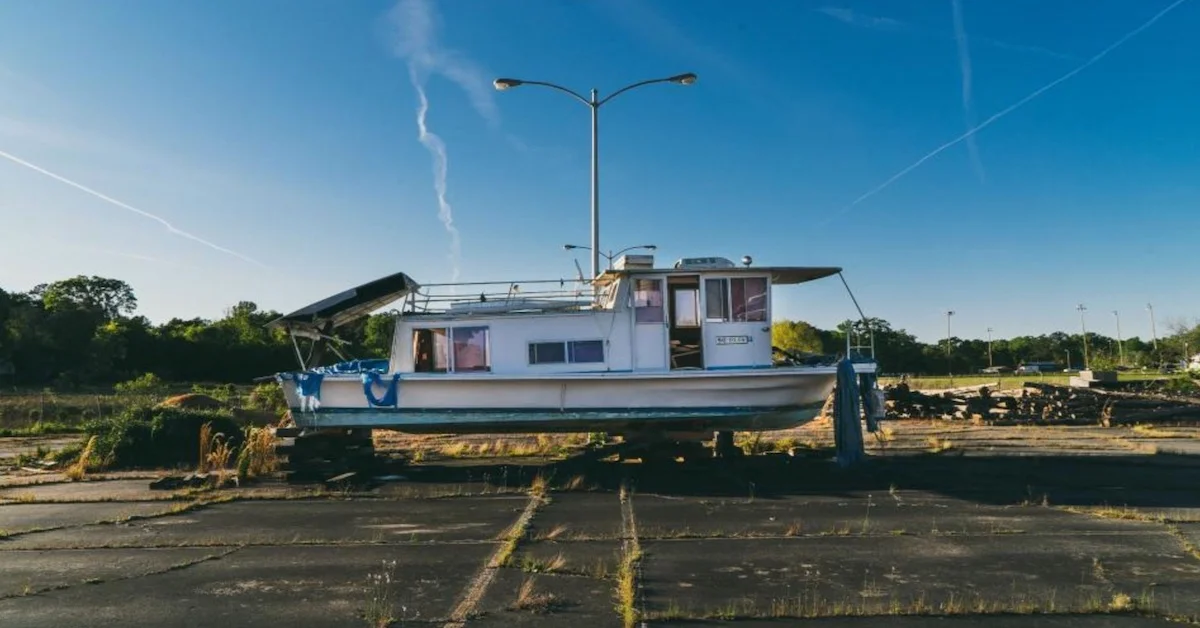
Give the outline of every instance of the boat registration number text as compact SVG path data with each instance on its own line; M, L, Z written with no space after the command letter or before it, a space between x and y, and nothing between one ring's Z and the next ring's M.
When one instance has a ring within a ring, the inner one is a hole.
M752 342L752 336L738 335L736 336L716 336L716 345L735 345L748 344Z

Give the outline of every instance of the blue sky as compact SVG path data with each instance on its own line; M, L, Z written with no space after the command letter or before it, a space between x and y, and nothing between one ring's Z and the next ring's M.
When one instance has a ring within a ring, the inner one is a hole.
M1088 306L1089 330L1115 334L1112 310L1120 310L1124 335L1150 336L1145 304L1153 302L1160 327L1200 314L1195 272L1200 246L1200 128L1193 122L1200 91L1200 1L1078 0L827 0L738 3L716 0L283 1L45 1L0 3L0 151L124 204L119 206L10 159L0 159L0 286L11 291L86 272L130 281L150 319L217 315L240 299L285 311L398 269L425 281L513 279L572 276L575 268L562 243L589 243L589 113L564 95L533 86L495 93L490 84L497 75L548 81L604 94L632 82L690 71L700 75L694 86L652 85L624 94L601 109L601 248L654 242L660 263L696 255L753 256L757 265L841 265L864 310L931 341L943 336L948 308L958 337L1078 330L1077 302ZM779 291L776 314L830 327L854 312L839 281L832 279ZM443 143L448 165L445 196L459 245L441 220L432 152L418 133L419 86L426 96L425 128ZM924 156L957 138L957 142L907 171ZM1170 5L1168 14L1122 41Z

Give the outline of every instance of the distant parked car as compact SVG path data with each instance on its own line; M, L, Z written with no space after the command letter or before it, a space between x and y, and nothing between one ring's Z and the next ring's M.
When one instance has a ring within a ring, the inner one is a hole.
M1019 374L1025 374L1058 371L1059 365L1053 362L1031 362L1020 365L1015 371Z
M980 370L981 374L1001 374L1008 373L1013 371L1012 367L1006 366L994 366L992 367L987 367Z

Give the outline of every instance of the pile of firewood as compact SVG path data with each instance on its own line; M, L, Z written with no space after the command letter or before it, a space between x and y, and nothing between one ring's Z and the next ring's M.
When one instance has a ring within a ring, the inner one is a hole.
M1031 382L1026 382L1023 388L999 393L983 387L968 391L950 391L939 394L927 394L911 389L904 383L885 388L887 419L902 419L906 418L964 420L992 424L1009 424L1013 423L1119 425L1173 421L1200 421L1200 398L1173 398L1163 395L1088 388L1076 388Z

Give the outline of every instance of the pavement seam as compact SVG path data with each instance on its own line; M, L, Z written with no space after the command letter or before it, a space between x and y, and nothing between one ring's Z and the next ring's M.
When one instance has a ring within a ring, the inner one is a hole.
M511 554L511 549L505 541L517 534L517 538L524 533L536 511L545 501L543 495L533 494L519 517L507 530L501 541L480 570L468 584L459 603L451 613L448 621L444 624L444 628L461 628L473 612L494 579L504 560L506 554Z
M0 595L0 601L12 599L39 595L50 592L69 589L76 586L85 585L105 584L159 575L181 570L206 562L222 559L242 549L241 545L222 552L203 556L196 559L171 565L162 569L126 576L119 577L95 582L85 581L75 584L62 584L49 586L36 590L18 594Z
M196 500L172 507L163 511L146 514L135 514L109 519L104 519L87 522L28 529L9 533L0 534L0 540L7 540L26 535L106 525L117 525L141 520L154 519L194 511L223 501Z
M619 493L622 522L622 572L627 568L631 569L630 577L632 578L632 599L626 598L622 590L624 577L618 574L616 595L626 628L636 623L638 618L646 616L642 586L643 579L642 566L642 557L635 516L632 503L632 492L627 482L622 482Z

